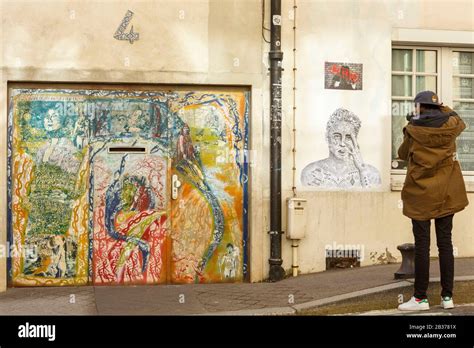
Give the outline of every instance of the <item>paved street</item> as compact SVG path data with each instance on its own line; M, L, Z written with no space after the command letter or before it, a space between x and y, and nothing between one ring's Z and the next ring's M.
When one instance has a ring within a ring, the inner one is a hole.
M123 314L130 315L154 315L219 314L249 314L294 314L302 310L364 295L411 285L410 281L395 281L392 274L399 268L399 264L388 264L352 269L336 270L288 278L276 283L208 284L139 286L62 287L22 288L11 288L0 294L0 315L82 315L86 314L95 315ZM474 258L456 259L456 276L458 280L474 280ZM431 266L431 277L439 277L438 260L433 260ZM473 307L455 309L451 314L468 314Z

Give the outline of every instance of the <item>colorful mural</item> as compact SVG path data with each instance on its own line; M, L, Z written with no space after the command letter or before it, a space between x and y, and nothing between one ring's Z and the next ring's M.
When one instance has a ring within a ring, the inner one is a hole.
M93 244L93 279L95 284L124 283L157 283L166 281L165 272L166 266L163 261L167 224L167 162L165 158L152 155L130 154L112 155L103 151L94 161Z
M210 92L201 94L180 92L170 99L170 112L179 116L172 119L175 123L171 128L179 131L173 155L173 173L177 173L182 181L182 186L175 204L172 205L172 244L171 277L173 282L210 282L242 280L246 272L246 257L247 221L246 189L248 181L247 160L247 144L248 96L240 93L215 94ZM227 266L234 265L232 271L226 272L225 267L221 267L222 260L230 257L227 245L232 245L233 263L227 262ZM210 209L211 213L202 214ZM208 239L211 243L202 243Z
M10 264L11 278L14 286L26 286L98 284L131 284L242 281L247 275L247 186L248 178L247 157L249 97L248 92L234 89L201 91L179 90L173 92L94 89L30 89L12 88L9 117L9 188L9 238L17 251ZM170 195L172 175L181 184L174 200Z

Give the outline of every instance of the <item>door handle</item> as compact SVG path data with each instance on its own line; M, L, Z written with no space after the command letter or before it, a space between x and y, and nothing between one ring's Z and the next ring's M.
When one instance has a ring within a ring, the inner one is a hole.
M179 180L178 175L174 174L172 176L172 199L176 200L178 197L178 190L181 185L181 183Z

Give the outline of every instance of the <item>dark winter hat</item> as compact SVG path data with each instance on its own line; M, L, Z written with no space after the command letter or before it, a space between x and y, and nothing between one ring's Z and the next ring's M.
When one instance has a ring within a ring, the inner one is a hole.
M422 91L417 94L414 100L415 104L417 103L422 104L426 104L440 106L443 104L439 102L439 98L434 92L430 91Z

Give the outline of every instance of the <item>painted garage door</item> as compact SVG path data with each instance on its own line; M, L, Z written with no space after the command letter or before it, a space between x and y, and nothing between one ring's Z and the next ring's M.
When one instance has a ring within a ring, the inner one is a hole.
M13 286L48 286L94 284L98 285L178 283L231 282L246 280L248 257L247 202L248 169L247 160L249 93L246 89L209 87L168 89L130 86L62 85L44 87L37 85L15 85L10 87L8 142L8 223L12 254L9 264L10 279Z

